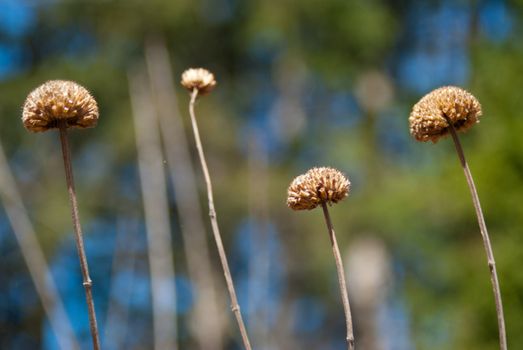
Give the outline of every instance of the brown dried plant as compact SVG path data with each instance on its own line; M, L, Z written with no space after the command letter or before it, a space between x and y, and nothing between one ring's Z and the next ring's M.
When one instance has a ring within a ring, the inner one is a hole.
M216 84L214 75L207 70L202 68L196 69L192 68L185 71L182 75L181 84L192 93L189 105L189 109L194 136L199 157L207 189L209 213L214 238L216 243L231 301L231 309L235 316L241 335L245 350L251 350L250 342L237 299L236 293L222 241L221 235L219 229L215 207L211 180L201 141L197 122L194 110L194 105L198 95L210 92Z
M88 91L77 83L71 81L53 80L45 83L34 90L29 94L24 104L22 118L23 123L26 129L33 132L41 132L53 129L59 129L67 185L71 207L71 211L76 245L79 258L88 309L89 322L93 346L95 350L100 349L100 343L92 291L92 281L89 274L87 259L85 252L82 231L79 218L79 213L73 175L69 145L67 135L67 128L86 128L95 126L99 115L97 103Z
M500 288L495 263L494 256L487 228L474 181L463 151L457 132L460 131L464 132L477 123L482 113L481 106L477 99L470 93L458 87L446 86L435 90L424 96L419 102L415 104L409 118L411 135L418 141L429 141L436 142L441 138L451 134L459 160L464 172L471 195L487 257L496 308L499 336L500 350L506 350L507 346L504 315Z
M461 88L449 86L439 88L424 96L419 102L415 104L409 117L410 129L410 133L416 140L425 142L430 140L435 143L441 138L451 134L451 129L457 131L464 132L477 123L482 113L479 101L471 94Z
M343 264L335 233L327 206L339 202L348 196L350 188L350 182L341 172L333 168L327 167L320 167L311 169L304 174L297 177L292 181L288 189L287 203L288 207L294 210L312 210L321 204L329 235L337 269L338 279L346 321L346 326L347 334L346 339L349 350L354 350L355 344L352 319Z

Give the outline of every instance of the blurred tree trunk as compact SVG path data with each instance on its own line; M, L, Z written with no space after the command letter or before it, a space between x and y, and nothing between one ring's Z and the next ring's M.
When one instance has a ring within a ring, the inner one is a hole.
M144 68L137 71L129 73L129 87L134 120L138 158L138 162L144 207L148 246L149 265L151 281L153 312L154 342L154 349L159 350L177 349L176 293L170 222L168 208L167 190L162 157L160 137L154 109Z
M165 42L158 36L145 42L145 49L147 66L156 104L164 147L174 192L187 263L187 267L190 279L194 283L196 291L196 299L191 328L201 350L220 350L223 346L223 331L227 321L219 310L217 303L218 298L206 236L206 231L202 219L202 210L198 199L199 195L195 181L196 177L191 159L187 140L179 112L168 51Z

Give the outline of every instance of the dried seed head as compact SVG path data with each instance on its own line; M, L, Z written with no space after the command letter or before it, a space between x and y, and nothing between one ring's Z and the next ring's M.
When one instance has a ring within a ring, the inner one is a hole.
M314 168L306 172L316 186L316 190L321 200L330 204L343 200L348 194L350 187L350 183L346 177L339 171L333 168L325 167L318 168Z
M306 173L295 178L292 182L288 189L287 205L294 210L308 210L313 209L323 202L330 204L339 202L347 196L350 188L350 183L346 177L339 171L333 168L325 167L311 169Z
M97 104L95 100L85 88L76 83L71 81L53 80L45 83L34 90L28 96L23 107L22 120L26 129L33 132L42 132L50 129L59 127L60 122L66 122L67 127L84 128L92 127L96 126L99 115Z
M188 90L192 92L195 89L197 89L200 95L208 93L213 90L216 84L215 78L213 74L207 70L202 68L190 68L182 74L181 84Z
M419 102L415 104L409 118L410 130L411 135L417 140L425 142L430 140L434 143L449 133L449 121L457 131L464 132L478 122L482 113L479 101L471 94L460 88L451 86L447 86L435 90L424 96Z
M297 177L293 180L288 189L288 194L287 203L288 207L294 210L308 210L313 209L320 204L320 199L315 189L314 184L309 176L306 174Z

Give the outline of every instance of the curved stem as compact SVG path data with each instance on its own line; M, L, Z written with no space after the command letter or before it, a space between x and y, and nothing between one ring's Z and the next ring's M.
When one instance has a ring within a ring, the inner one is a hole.
M89 275L87 260L84 247L83 236L79 218L79 214L73 176L69 146L67 136L67 126L64 121L59 127L61 144L67 185L71 207L71 211L77 251L79 256L81 271L83 278L83 285L85 290L88 312L91 336L92 336L93 350L100 350L100 345L99 334L97 324L93 297L92 294L92 281Z
M245 349L247 350L251 350L251 347L246 328L243 321L234 286L227 260L221 236L219 230L214 203L212 185L200 137L197 123L194 111L194 105L199 91L195 88L192 93L189 108L190 116L197 149L206 184L208 197L209 213L213 233L216 243L224 274L231 300L231 309L235 316L239 327Z
M476 214L487 257L491 280L495 301L498 325L500 349L503 350L507 350L507 345L505 325L500 287L497 274L493 252L484 217L475 185L468 165L466 161L462 147L457 134L452 124L447 120L449 125L449 129L452 136L457 153L462 167L464 171L468 186L471 193L472 199Z
M337 242L335 232L331 220L327 205L325 202L322 202L322 207L326 223L328 228L329 236L331 243L336 264L340 289L344 310L346 320L347 336L346 338L349 350L355 350L355 341L353 331L353 327L349 301L347 287L345 279L345 274L342 259Z

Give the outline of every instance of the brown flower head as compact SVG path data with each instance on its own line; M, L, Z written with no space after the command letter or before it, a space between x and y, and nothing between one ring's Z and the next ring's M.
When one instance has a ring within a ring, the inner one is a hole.
M288 189L288 193L287 204L291 209L296 210L308 210L313 209L320 204L320 199L316 191L313 183L308 175L304 174L297 177L293 180Z
M347 196L350 188L350 183L346 177L339 171L333 168L325 167L311 169L306 173L295 178L289 186L288 191L287 205L294 210L308 210L313 209L323 202L330 204L339 202Z
M73 81L52 80L45 83L34 90L28 96L23 107L22 120L26 129L33 132L42 132L50 129L59 127L60 122L65 122L67 127L84 128L92 127L96 126L99 115L98 107L96 101L86 89Z
M423 97L419 102L415 104L409 117L410 133L416 140L425 142L428 141L436 142L442 137L448 135L449 131L449 121L457 131L464 132L478 122L482 113L479 101L470 93L460 88L451 86L436 89Z
M200 68L191 68L187 70L182 74L181 85L191 92L195 89L197 89L200 95L208 93L213 90L216 85L216 81L214 75L206 69Z

